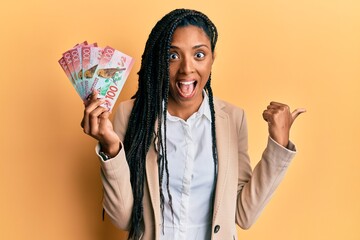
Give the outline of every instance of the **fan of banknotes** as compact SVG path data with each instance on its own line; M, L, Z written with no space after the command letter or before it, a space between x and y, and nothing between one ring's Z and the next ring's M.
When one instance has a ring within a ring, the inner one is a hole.
M89 44L86 41L76 45L68 51L64 52L62 57L58 61L71 83L83 101L85 101L94 90L98 90L98 98L105 98L105 102L103 106L111 110L115 103L129 74L134 62L133 58L111 47L107 46L104 48L98 47L97 43Z

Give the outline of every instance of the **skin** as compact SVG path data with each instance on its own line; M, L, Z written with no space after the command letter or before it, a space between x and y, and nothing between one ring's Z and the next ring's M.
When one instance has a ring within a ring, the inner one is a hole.
M211 50L211 44L209 39L205 32L201 28L194 26L179 27L174 32L170 50L170 65L169 69L170 73L170 78L168 106L168 110L170 114L186 120L195 112L198 110L203 100L203 96L202 92L209 78L214 60L214 56ZM183 95L178 85L191 83L195 86L192 93L188 95Z
M103 99L97 99L98 92L94 91L89 100L85 102L85 106L84 115L81 124L84 132L94 138L99 142L101 146L101 150L110 157L116 156L121 149L120 140L117 134L113 131L113 126L109 118L111 113L105 108L100 106L105 102Z
M290 107L286 104L275 102L270 102L270 105L268 105L266 110L263 111L263 119L268 123L268 127L269 135L273 140L284 147L287 147L289 142L290 129L296 118L302 113L306 112L305 108L300 108L296 109L292 112L290 112Z
M174 32L170 50L170 80L168 106L168 110L171 115L180 117L185 120L198 110L203 100L202 91L208 80L214 60L214 55L211 49L210 41L208 37L202 29L195 26L178 27ZM116 156L121 149L120 140L117 134L114 132L112 123L109 119L110 112L106 108L99 106L105 102L101 99L97 99L97 94L96 90L85 104L84 114L81 125L85 133L98 140L101 146L101 150L110 157ZM290 107L285 104L276 102L271 102L263 112L263 119L267 122L269 134L272 139L284 147L288 146L289 140L290 128L297 117L307 110L299 108L290 113ZM190 84L194 84L194 90L189 94L185 94L180 91L179 84Z

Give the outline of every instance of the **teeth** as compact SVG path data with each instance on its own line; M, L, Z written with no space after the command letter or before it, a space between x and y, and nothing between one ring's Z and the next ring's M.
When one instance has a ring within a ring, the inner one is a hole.
M178 82L181 84L186 85L190 85L194 83L196 81L191 81L189 82Z
M192 81L181 81L177 82L177 85L179 90L183 96L191 96L192 92L193 93L195 86L196 81L194 80Z

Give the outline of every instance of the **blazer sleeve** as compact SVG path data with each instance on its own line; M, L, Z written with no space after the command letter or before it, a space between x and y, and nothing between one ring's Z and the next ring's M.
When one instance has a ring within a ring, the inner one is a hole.
M238 189L237 198L236 222L242 229L248 229L256 220L264 208L271 198L275 190L283 179L290 162L295 155L295 147L290 141L289 145L289 149L285 148L277 143L269 137L268 138L267 146L262 155L261 159L252 171L248 154L248 138L246 118L245 114L243 113L238 126Z
M103 206L114 225L123 230L128 230L130 226L133 203L133 197L130 179L130 170L126 158L123 144L121 143L122 147L118 155L105 161L98 154L100 149L99 144L95 147L100 160L101 172L100 171L103 188ZM121 103L118 108L114 117L113 123L115 132L119 135L121 141L123 140L125 135L130 109L128 109L127 105Z

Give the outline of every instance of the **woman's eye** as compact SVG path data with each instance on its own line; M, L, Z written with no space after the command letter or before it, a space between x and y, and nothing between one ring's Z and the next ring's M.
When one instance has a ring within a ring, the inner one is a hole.
M198 58L204 58L205 56L206 55L202 52L199 52L195 54L195 57Z
M170 53L169 58L170 60L174 60L179 58L177 54L175 53Z

